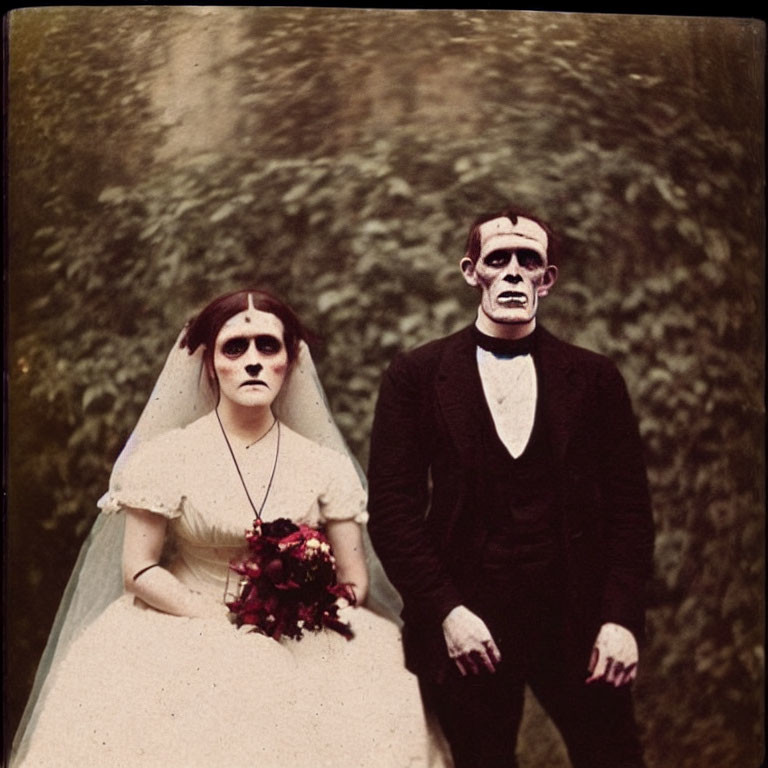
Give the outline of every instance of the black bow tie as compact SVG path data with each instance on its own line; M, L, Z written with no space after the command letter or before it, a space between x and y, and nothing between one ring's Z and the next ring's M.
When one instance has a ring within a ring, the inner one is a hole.
M519 339L507 339L489 336L482 333L476 326L472 326L473 334L476 345L490 352L496 356L511 357L533 353L535 337L535 331L528 335Z

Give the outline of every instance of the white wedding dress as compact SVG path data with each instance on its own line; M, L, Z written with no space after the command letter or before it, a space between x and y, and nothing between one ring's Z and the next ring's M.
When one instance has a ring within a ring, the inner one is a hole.
M355 635L350 641L330 630L278 641L230 623L224 603L230 560L244 550L244 532L253 524L253 513L213 412L184 427L170 430L127 453L119 477L101 502L103 515L119 515L124 506L144 508L169 518L167 566L184 584L219 600L208 618L174 617L136 603L127 593L115 601L73 641L53 673L20 764L24 768L102 766L106 768L322 768L411 768L450 765L441 737L427 724L415 676L405 670L398 626L365 608L344 608L340 617L350 622ZM365 495L350 457L314 443L283 425L250 449L241 469L253 497L263 498L280 434L279 450L272 487L262 513L264 521L284 517L316 527L330 520L366 520Z

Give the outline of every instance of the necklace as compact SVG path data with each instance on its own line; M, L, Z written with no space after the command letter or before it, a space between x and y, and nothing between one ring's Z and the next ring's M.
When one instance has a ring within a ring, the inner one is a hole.
M218 413L218 409L215 409L217 419L245 493L259 523L261 523L262 519L261 514L267 502L274 478L278 460L280 445L280 427L279 422L276 418L272 426L278 424L277 435L277 442L274 460L270 477L264 497L258 509L256 507L251 497L233 450L225 430ZM271 426L265 435L273 428Z
M275 418L272 424L268 430L262 435L258 438L252 442L246 445L245 448L247 450L254 445L259 442L263 439L270 433L277 423L277 418Z

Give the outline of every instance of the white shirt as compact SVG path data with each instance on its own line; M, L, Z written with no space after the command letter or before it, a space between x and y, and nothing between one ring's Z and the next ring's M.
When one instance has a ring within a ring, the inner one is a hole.
M537 398L537 381L535 367L531 354L520 355L512 357L496 356L492 352L478 347L476 354L477 362L484 393L499 437L513 458L518 458L524 452L532 433L535 415Z

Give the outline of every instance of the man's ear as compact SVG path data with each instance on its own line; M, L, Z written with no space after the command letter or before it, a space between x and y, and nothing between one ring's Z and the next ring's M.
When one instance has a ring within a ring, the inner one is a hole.
M464 278L468 285L472 287L477 287L478 285L477 277L475 268L475 264L467 255L461 259L459 265Z
M537 288L537 296L542 297L547 296L550 290L554 285L558 276L558 268L554 265L548 265L546 268L541 282Z

